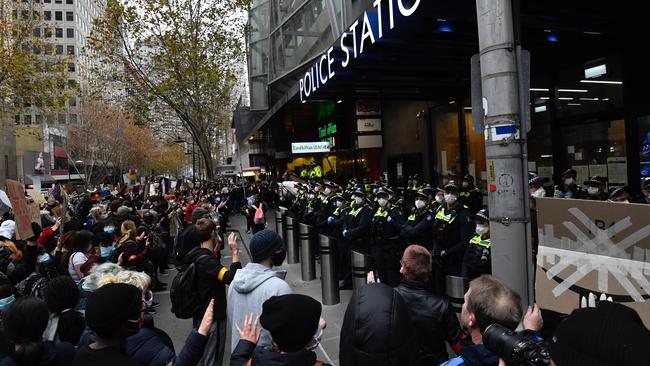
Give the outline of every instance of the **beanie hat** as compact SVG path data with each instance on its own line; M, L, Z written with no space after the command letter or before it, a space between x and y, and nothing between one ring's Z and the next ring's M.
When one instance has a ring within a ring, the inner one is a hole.
M12 220L5 220L7 221L3 221L0 225L0 236L10 239L13 237L15 232L16 226L15 222Z
M270 332L274 342L277 344L281 351L288 352L295 352L304 349L316 332L319 323L322 307L318 301L306 295L292 294L280 296L274 296L264 302L262 314L260 317L260 323L262 327Z
M252 238L249 245L253 263L259 263L264 260L269 258L277 251L283 248L284 244L282 239L276 232L266 229L256 233Z
M209 213L206 209L199 207L192 211L191 220L194 223L199 219L209 214Z
M92 293L87 302L85 316L88 327L96 333L100 337L112 337L116 335L127 320L135 320L139 315L142 309L142 293L137 287L127 284L118 283L104 285Z
M558 327L550 346L550 355L554 362L560 366L568 365L579 366L647 365L647 358L638 356L645 353L650 341L650 331L645 327L637 313L633 310L621 304L609 302L601 302L597 308L587 308L574 310L570 316Z

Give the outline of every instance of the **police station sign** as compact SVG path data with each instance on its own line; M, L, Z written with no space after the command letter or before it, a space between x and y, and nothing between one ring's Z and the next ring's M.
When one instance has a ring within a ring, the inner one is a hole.
M357 58L363 54L369 44L373 44L395 27L398 14L405 18L413 15L419 7L422 0L375 0L372 7L364 12L363 16L356 20L347 31L342 34L338 41L319 57L299 81L300 95L301 101L305 102L311 95L335 76L337 68L341 70L346 69L352 60ZM340 49L345 56L340 59L333 56L334 51Z
M321 141L317 142L310 142L292 143L292 154L304 154L321 153L325 153L330 152L330 146L328 141Z

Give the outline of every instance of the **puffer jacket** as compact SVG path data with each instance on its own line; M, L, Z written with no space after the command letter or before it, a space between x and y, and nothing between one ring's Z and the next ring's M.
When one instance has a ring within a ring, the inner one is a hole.
M368 284L358 289L354 292L346 310L341 330L340 347L340 366L375 366L379 365L388 366L406 366L413 365L417 356L417 343L406 305L400 295L391 287L384 284Z

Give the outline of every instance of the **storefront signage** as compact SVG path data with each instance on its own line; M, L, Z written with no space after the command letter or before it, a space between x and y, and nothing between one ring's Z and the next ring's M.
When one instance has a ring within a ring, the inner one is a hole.
M358 119L357 122L357 131L360 132L373 132L382 131L382 126L381 119L379 118L371 118L367 119Z
M338 45L344 54L343 60L335 59L332 54L335 50L335 46L330 47L310 68L299 81L300 97L303 102L313 93L335 76L334 66L340 65L343 69L347 68L351 60L357 58L362 55L369 44L374 44L377 40L382 39L386 32L395 28L395 19L397 11L404 17L410 17L416 12L420 5L422 0L375 0L372 8L365 11L363 15L351 25L348 32L344 32L338 41ZM387 18L382 17L383 11L387 11ZM384 20L388 20L388 24L384 24Z
M330 147L328 141L321 141L317 142L312 142L292 143L292 154L304 154L321 153L325 153L330 152Z
M337 125L334 123L329 123L325 126L319 127L319 138L323 139L334 135L337 133Z

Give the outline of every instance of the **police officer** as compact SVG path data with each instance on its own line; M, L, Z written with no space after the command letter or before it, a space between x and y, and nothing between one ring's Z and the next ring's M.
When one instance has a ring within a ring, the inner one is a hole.
M475 185L475 178L471 175L468 174L463 177L461 184L462 186L460 193L460 203L463 205L468 207L471 213L475 213L479 211L483 204L483 197L479 189Z
M326 221L326 225L323 225L322 227L325 234L340 239L342 230L343 223L343 219L347 213L350 209L350 207L347 203L347 199L341 194L335 194L330 201L335 210L327 217Z
M581 186L577 185L576 181L577 177L577 172L573 169L568 169L562 173L561 177L562 183L555 186L555 190L554 195L555 198L565 198L582 199L586 198L586 194Z
M309 178L314 179L318 179L322 178L322 169L318 163L315 160L311 162L311 168L309 171Z
M358 188L353 192L354 202L343 218L343 229L341 234L342 238L339 253L339 263L343 263L343 283L340 289L351 289L352 285L351 262L350 251L353 247L358 250L369 252L368 242L372 218L372 210L367 203L365 193L362 188Z
M639 203L650 204L650 177L646 177L642 179L641 186L641 196L639 202Z
M489 213L487 209L482 209L473 217L476 225L475 234L470 240L464 254L462 266L462 276L469 281L484 274L491 274L491 242L489 228Z
M297 219L301 219L303 217L306 205L306 188L303 184L299 183L295 185L297 191L297 195L292 205L289 209L289 212L291 216Z
M336 208L334 203L332 199L336 193L336 186L332 182L326 181L323 185L324 189L319 195L320 206L317 215L317 227L324 228L327 224L328 219L333 213Z
M606 178L599 176L592 176L589 180L584 182L584 184L587 188L586 189L586 194L587 192L586 198L587 200L606 201L608 197L605 186L606 186Z
M612 188L610 194L608 198L608 202L625 203L630 203L631 194L630 193L629 187L625 186L621 186L623 187Z
M432 254L434 264L432 280L436 293L442 296L446 294L445 275L457 276L461 276L461 265L465 249L474 231L474 224L468 208L459 203L460 188L454 181L450 181L444 188L445 196L445 205L440 207L435 214L435 222L433 226L434 234L434 244Z
M399 237L401 227L404 223L404 219L398 207L393 206L390 201L391 191L383 187L378 189L377 194L377 204L379 206L375 212L372 220L371 231L374 241L374 246L372 251L378 275L381 282L394 287L398 285L400 280L399 271L399 260L400 256Z
M434 198L430 206L431 206L431 211L435 213L441 206L445 204L444 199L444 189L440 188L438 188L435 193Z
M416 194L414 202L415 206L402 227L400 235L405 249L408 245L417 244L429 249L431 248L432 244L431 230L433 223L434 213L428 208L429 198L429 194L422 190L419 190Z

